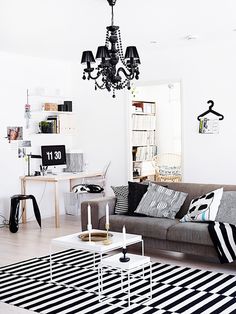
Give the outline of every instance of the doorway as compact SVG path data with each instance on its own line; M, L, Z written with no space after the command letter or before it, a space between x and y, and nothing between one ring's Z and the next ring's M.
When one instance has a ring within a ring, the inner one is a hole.
M178 181L181 181L182 175L182 159L181 120L181 81L170 81L166 82L141 84L132 89L132 93L130 109L130 120L129 133L130 143L129 148L130 164L129 178L133 181L156 180L157 170L153 160L154 156L165 155L177 156L180 161L180 169L176 170L180 175ZM171 165L172 170L176 167ZM167 170L163 168L162 171Z

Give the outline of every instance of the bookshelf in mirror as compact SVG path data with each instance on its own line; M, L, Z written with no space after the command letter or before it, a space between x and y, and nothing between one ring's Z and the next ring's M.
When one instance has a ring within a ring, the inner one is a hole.
M156 155L157 151L156 126L157 122L156 111L156 102L144 101L132 101L132 151L133 181L138 181L140 182L149 179L151 180L154 179L155 172L152 166L152 158Z

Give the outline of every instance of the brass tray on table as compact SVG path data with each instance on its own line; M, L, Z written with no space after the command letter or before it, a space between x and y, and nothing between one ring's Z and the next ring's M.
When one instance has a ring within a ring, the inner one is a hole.
M102 241L106 240L107 234L107 232L105 231L101 231L97 232L91 232L91 241L98 242L98 241ZM89 241L89 233L87 232L80 234L79 237L82 241ZM109 234L108 233L109 237L109 238L113 236L110 232Z

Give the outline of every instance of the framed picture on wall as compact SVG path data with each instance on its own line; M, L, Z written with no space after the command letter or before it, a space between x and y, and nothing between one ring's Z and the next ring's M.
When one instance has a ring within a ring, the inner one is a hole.
M13 127L7 127L7 137L9 141L16 140L22 140L23 138L23 127L17 126Z

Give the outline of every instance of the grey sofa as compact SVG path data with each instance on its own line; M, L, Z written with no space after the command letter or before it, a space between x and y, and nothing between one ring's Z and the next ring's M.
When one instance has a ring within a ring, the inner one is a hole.
M168 184L168 188L188 193L186 200L174 220L164 218L140 217L114 214L115 201L115 197L107 197L90 201L92 213L92 224L94 229L104 229L105 223L105 206L108 202L110 210L110 227L111 231L121 231L124 224L128 233L139 234L143 236L146 250L148 248L172 251L204 256L210 256L217 257L213 244L208 232L207 223L200 223L190 222L180 223L179 219L183 217L187 211L191 200L201 195L221 187L226 191L236 191L236 185L223 185L207 184L185 183L164 183L156 182L157 184L164 185ZM232 198L229 207L225 206L227 200L224 199L224 206L221 205L217 216L217 220L234 224L236 224L236 203L232 205ZM82 230L86 230L87 222L87 208L88 202L83 202L81 208L81 214ZM224 197L225 198L223 193L222 201Z

